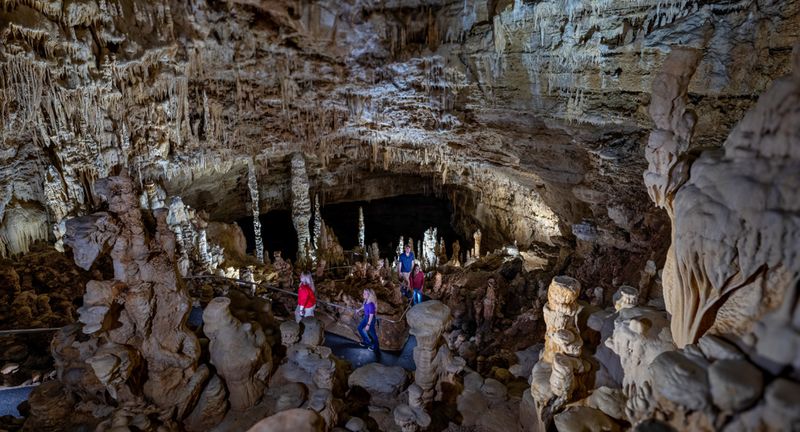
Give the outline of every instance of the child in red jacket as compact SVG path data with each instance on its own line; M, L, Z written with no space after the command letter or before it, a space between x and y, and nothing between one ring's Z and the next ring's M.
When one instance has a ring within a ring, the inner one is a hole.
M295 318L298 323L305 317L310 316L314 316L315 305L316 305L315 289L312 277L310 273L302 273L300 277L300 285L298 289L298 304L295 313Z

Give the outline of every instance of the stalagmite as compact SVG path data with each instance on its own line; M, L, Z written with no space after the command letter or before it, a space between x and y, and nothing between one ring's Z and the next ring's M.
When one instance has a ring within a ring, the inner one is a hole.
M366 246L365 239L365 224L363 212L363 208L359 206L358 227L358 246L361 250L365 250Z
M313 245L315 253L315 257L319 258L320 254L324 247L323 245L324 241L323 236L324 229L325 229L321 213L320 201L319 200L319 194L315 195L314 204L313 233Z
M88 363L94 372L92 377L80 372L74 377L76 389L96 389L97 381L118 401L120 412L152 404L171 413L179 420L189 413L209 376L209 368L199 364L200 348L197 338L184 325L190 307L189 298L175 271L175 238L167 225L167 211L162 209L155 211L156 227L152 237L147 235L133 184L128 177L114 177L98 181L95 190L108 205L108 212L71 219L67 223L67 243L75 250L91 250L110 254L114 264L114 280L90 282L84 297L85 306L81 312L84 333L91 335L82 342L75 341L74 332L81 325L66 327L56 339L54 351L60 353L57 362L64 367L77 361ZM99 253L89 255L75 254L76 263L88 269ZM142 383L131 373L138 363L147 369L146 380ZM160 420L170 423L169 416Z
M292 156L291 165L292 216L293 223L297 234L298 251L297 256L297 262L301 267L306 264L307 257L310 256L309 248L311 244L311 239L309 227L309 223L311 218L311 203L309 197L309 182L306 167L305 159L301 153L296 153Z
M260 216L261 210L260 205L258 183L257 181L255 165L252 159L247 159L248 179L247 183L251 200L251 208L253 219L253 225L255 240L255 249L256 259L260 262L264 262L264 247L261 227Z
M576 303L580 293L580 283L571 277L557 276L552 280L547 292L547 302L544 306L543 313L546 328L544 349L532 372L531 393L536 404L538 421L545 425L551 423L553 414L571 399L573 394L580 385L580 374L588 371L588 363L581 358L583 342L578 327L578 314L583 307Z
M437 245L436 241L437 235L437 228L429 228L424 234L422 249L422 264L423 269L427 270L435 268L438 263L438 257L435 251Z
M473 235L474 242L474 246L471 252L471 255L473 259L479 259L481 255L481 243L482 235L480 230L476 230L476 231Z
M231 315L230 306L230 299L220 297L211 301L203 313L204 332L209 338L210 360L225 383L230 393L229 398L231 409L241 411L251 408L261 398L267 379L272 368L272 361L270 348L261 329L249 323L243 323Z

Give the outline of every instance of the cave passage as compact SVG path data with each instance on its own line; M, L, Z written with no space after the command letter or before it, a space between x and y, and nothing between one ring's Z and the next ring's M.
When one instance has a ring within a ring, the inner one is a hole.
M291 219L291 212L288 210L272 210L259 216L261 224L262 238L264 242L264 246L269 253L270 260L272 260L274 251L281 251L282 257L290 259L294 262L297 254L297 235ZM247 241L247 253L252 255L255 248L255 240L253 222L253 216L237 220L236 222L241 228Z
M393 258L401 235L407 243L409 236L413 238L416 246L417 242L422 240L424 231L431 227L438 228L438 237L444 237L447 245L448 255L451 251L451 244L457 239L464 245L465 238L454 230L452 223L453 208L449 200L422 194L415 194L365 201L348 202L323 206L322 215L328 226L332 227L342 246L346 250L356 248L358 240L358 208L363 207L365 226L365 239L367 246L374 242L378 243L382 257Z
M424 231L431 227L438 228L437 239L444 236L448 255L452 254L452 244L456 239L462 244L462 251L472 243L466 243L466 238L455 230L452 225L453 207L448 199L422 194L414 194L366 201L357 201L324 205L321 211L326 224L333 229L340 243L345 250L353 250L358 244L358 208L363 207L365 224L365 237L367 245L377 241L383 258L393 258L400 235L407 241L409 236L415 240L415 250L417 242L422 240ZM274 251L280 250L284 258L295 259L297 251L296 232L292 223L290 210L272 210L260 216L265 247L269 252L270 259ZM247 243L247 252L252 253L255 246L252 216L235 221L243 230Z

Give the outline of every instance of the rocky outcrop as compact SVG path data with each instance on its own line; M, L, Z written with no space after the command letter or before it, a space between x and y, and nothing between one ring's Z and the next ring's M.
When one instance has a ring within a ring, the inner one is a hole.
M67 327L54 339L53 348L59 378L76 398L90 404L101 402L100 395L106 390L121 406L112 416L134 417L136 412L156 410L172 413L161 419L167 423L180 420L191 411L209 376L209 368L199 363L200 347L197 338L186 327L185 322L190 306L188 296L175 271L175 237L166 224L166 210L155 210L156 232L148 233L143 222L133 184L127 176L99 180L94 190L109 205L107 213L68 220L65 243L77 251L85 249L91 252L75 254L76 263L88 269L101 251L109 253L113 261L115 279L106 281L89 281L80 311L81 332L91 336L87 339L77 337L78 326ZM100 411L99 418L111 415L113 410ZM40 419L31 422L48 421Z
M651 135L646 154L651 163L644 179L655 202L667 209L672 221L672 241L664 269L664 297L672 318L672 334L679 346L694 342L707 330L741 336L753 330L753 323L780 303L800 278L800 268L792 257L797 254L797 242L784 240L797 238L800 230L795 220L800 209L796 205L799 200L787 199L798 187L798 156L796 148L797 114L785 107L797 104L800 81L790 77L778 81L734 129L720 151L705 151L692 162L687 152L694 138L695 114L687 108L686 90L701 56L696 50L677 50L672 51L656 81L650 111L657 128Z

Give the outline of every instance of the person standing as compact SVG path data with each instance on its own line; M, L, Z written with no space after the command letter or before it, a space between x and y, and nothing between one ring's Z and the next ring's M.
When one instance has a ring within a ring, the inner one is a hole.
M376 330L377 318L377 300L375 292L371 289L364 289L362 294L364 301L363 305L364 315L361 322L358 327L358 331L362 339L362 345L367 347L371 351L376 351L378 348L378 338Z
M300 279L300 284L298 290L298 304L295 313L295 319L298 323L305 317L310 316L314 316L316 302L314 282L310 273L306 272L301 274Z
M422 302L423 291L424 285L424 272L421 271L419 264L414 264L409 280L410 282L410 287L413 293L412 301L414 305L418 304Z
M398 261L398 272L405 283L405 286L408 287L409 283L410 274L414 263L415 257L414 253L411 251L411 247L407 244L404 249L404 253L401 254Z

